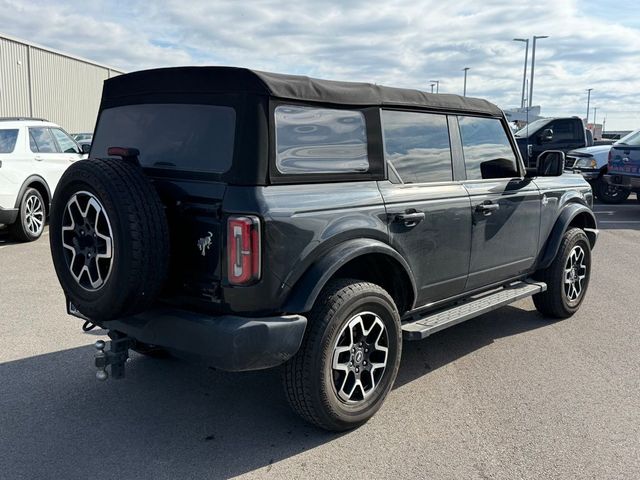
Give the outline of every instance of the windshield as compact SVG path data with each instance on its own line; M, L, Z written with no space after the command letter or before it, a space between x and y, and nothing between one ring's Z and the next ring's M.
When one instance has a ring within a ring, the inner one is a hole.
M630 133L622 138L616 142L616 144L620 144L632 146L640 146L640 130L636 130L636 131Z
M550 119L540 119L530 123L521 129L517 131L514 135L517 137L526 137L529 132L534 132L545 125L550 122Z
M144 104L117 107L106 109L101 113L90 155L99 158L109 157L107 151L109 147L137 148L140 152L139 159L141 165L145 167L214 173L222 173L228 170L232 163L235 127L235 110L231 107L223 106L186 104Z

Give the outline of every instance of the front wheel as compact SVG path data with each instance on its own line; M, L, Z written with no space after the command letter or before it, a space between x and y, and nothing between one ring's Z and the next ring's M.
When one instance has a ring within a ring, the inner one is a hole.
M33 188L28 188L21 199L18 217L14 223L8 227L13 237L20 241L29 242L37 240L43 234L46 217L46 207L42 196L39 191Z
M561 319L570 317L578 310L586 294L590 278L591 264L591 252L589 239L583 230L576 228L572 228L565 233L555 258L548 268L537 272L536 278L543 281L547 284L547 290L532 297L537 310L545 315Z
M607 204L618 204L623 202L630 196L630 191L621 187L607 184L601 177L596 182L596 195L598 199Z
M308 318L308 328L299 351L283 368L283 381L288 400L293 409L304 419L321 428L334 431L342 431L361 425L374 415L381 406L392 386L397 374L402 350L400 320L397 309L390 295L378 285L354 280L336 280L328 284L318 298Z

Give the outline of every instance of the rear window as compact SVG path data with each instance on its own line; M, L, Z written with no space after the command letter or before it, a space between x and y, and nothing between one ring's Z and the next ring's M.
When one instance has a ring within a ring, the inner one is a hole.
M18 134L18 129L4 129L0 131L0 153L11 153L14 151Z
M120 147L135 148L140 151L139 159L142 166L147 167L211 173L222 173L227 171L232 164L236 116L234 108L225 106L179 104L144 104L109 108L101 113L91 151L91 157L108 157L107 151L109 147Z
M367 172L369 168L366 129L364 115L360 111L294 106L278 106L275 110L276 142L276 166L280 173L287 174L318 174Z

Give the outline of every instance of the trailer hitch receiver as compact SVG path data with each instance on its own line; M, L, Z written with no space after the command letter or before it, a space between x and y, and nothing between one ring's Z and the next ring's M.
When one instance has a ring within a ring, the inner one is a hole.
M96 373L96 378L101 381L107 380L109 376L106 368L110 365L111 375L112 379L120 379L125 377L125 365L129 358L129 349L133 344L133 339L119 332L108 332L111 339L109 350L105 352L106 342L99 340L95 343L95 348L98 350L95 356L95 366L99 369Z

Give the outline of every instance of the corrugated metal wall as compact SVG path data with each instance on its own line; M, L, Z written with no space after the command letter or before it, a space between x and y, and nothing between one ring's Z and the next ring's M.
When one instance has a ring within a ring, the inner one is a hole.
M8 116L29 115L28 72L28 46L14 42L0 37L0 116Z
M0 117L15 116L31 116L45 118L60 125L69 132L80 132L93 131L99 105L104 80L121 73L113 69L42 48L37 46L25 44L13 39L0 37ZM31 91L28 85L31 81Z

